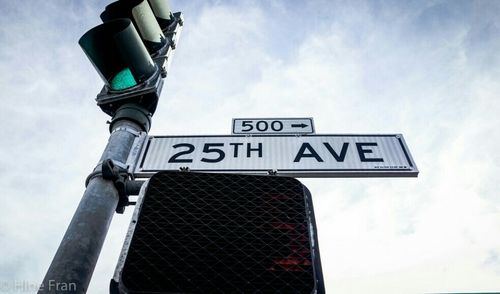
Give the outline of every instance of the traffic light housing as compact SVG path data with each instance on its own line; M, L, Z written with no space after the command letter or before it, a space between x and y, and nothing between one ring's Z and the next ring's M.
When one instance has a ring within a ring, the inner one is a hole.
M167 41L153 12L147 0L130 0L126 1L122 0L120 1L116 1L106 6L104 12L101 13L100 17L105 22L121 18L126 18L132 21L149 53L154 55L163 48L166 46Z
M168 27L162 28L158 22L158 18L147 0L120 0L107 5L101 16L104 23L90 30L80 38L79 43L85 53L92 63L104 82L104 86L97 96L97 103L106 114L113 116L125 105L134 105L147 112L152 116L155 112L163 84L163 79L166 75L169 62L183 23L181 14L168 12L171 17ZM150 1L161 8L161 1ZM156 7L156 11L166 12Z
M179 18L175 16L175 15L171 13L170 4L169 5L169 0L147 0L150 5L159 25L162 30L162 31L166 32L170 31L169 27Z
M137 103L143 106L149 111L153 113L156 107L162 82L159 78L160 74L159 68L153 61L133 25L129 19L116 19L93 28L82 36L79 43L86 54L105 83L104 88L97 97L98 104L108 115L114 115L120 106L127 103Z
M138 203L114 278L111 283L111 293L324 293L316 227L310 192L298 180L286 177L182 172L160 172L151 177Z

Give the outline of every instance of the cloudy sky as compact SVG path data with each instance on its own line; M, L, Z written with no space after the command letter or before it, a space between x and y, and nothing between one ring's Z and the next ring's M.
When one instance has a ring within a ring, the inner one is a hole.
M337 179L302 179L313 193L326 286L328 293L411 293L500 291L500 135L497 129L500 124L500 34L500 1L279 1L217 1L171 0L172 8L185 14L185 27L153 123L151 135L229 134L232 117L314 117L317 133L402 133L420 170L419 178ZM2 103L0 121L4 135L0 141L0 202L0 292L17 293L10 285L15 281L36 284L41 282L84 190L84 179L97 163L108 137L107 116L96 107L94 99L103 83L77 44L79 37L100 22L99 15L109 0L0 1L0 95ZM129 208L126 214L115 216L88 293L105 293L114 270L131 214Z

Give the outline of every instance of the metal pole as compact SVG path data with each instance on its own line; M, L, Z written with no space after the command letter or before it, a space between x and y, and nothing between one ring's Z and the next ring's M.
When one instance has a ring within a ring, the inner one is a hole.
M48 270L38 293L85 293L87 289L98 258L119 199L118 193L112 181L104 180L101 176L90 179L87 187ZM100 161L111 159L118 162L125 163L136 137L134 133L143 131L143 127L127 119L122 119L112 124L112 132ZM97 167L95 171L101 168Z

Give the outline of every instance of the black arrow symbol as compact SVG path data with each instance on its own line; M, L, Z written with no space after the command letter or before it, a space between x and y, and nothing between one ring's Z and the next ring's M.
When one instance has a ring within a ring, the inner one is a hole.
M293 128L297 127L304 128L308 126L309 125L307 125L303 123L299 124L292 124L291 127Z

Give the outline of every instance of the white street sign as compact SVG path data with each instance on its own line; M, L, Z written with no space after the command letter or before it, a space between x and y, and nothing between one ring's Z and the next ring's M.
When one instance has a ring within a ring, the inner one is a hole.
M389 135L315 135L301 136L279 135L256 135L250 136L236 135L206 136L169 136L149 137L140 154L134 173L136 177L147 177L159 171L188 169L192 171L230 173L261 174L273 174L300 177L414 177L418 176L418 170L413 160L402 136L398 134Z
M270 134L274 135L281 134L313 134L314 132L313 118L233 118L232 134L256 134L265 135Z

